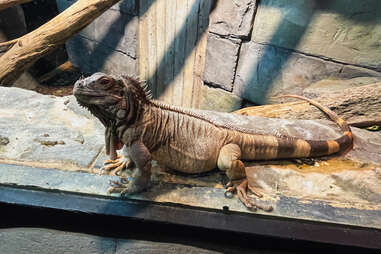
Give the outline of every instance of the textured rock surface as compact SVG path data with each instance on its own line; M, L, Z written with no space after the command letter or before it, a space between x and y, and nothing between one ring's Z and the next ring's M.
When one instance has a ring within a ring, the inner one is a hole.
M91 115L85 110L79 107L74 97L56 97L46 96L30 91L17 88L9 89L0 87L0 135L8 139L9 143L0 147L0 159L5 160L28 161L43 164L52 167L62 167L68 169L86 168L90 166L93 160L101 151L104 144L103 137L103 128L99 122L95 121Z
M242 99L234 94L227 92L221 89L213 88L207 86L203 86L201 95L200 104L200 109L204 110L208 110L226 112L231 112L237 110L241 107L242 103Z
M377 0L357 1L358 0L316 1L312 0L302 1L265 0L260 2L256 15L253 28L252 40L261 43L269 43L276 46L294 49L310 54L323 56L347 63L367 66L381 70L381 56L380 51L381 29L381 18L377 10L381 10L381 2Z
M381 77L359 77L345 80L325 79L312 84L305 89L304 88L303 95L316 97L320 96L324 94L330 94L334 93L339 94L342 90L358 87L376 83L381 81Z
M237 95L253 102L261 104L266 102L266 96L277 95L283 93L299 94L312 83L324 79L342 79L366 76L376 76L380 77L381 73L362 68L347 66L318 58L305 55L288 50L272 46L259 44L254 42L242 43L233 92Z
M214 9L211 16L209 32L210 32L225 36L240 37L246 37L250 34L252 27L252 23L256 6L256 0L242 0L238 1L221 1L217 3L215 10Z
M304 164L298 166L293 163L281 162L270 162L260 165L249 164L246 170L250 185L259 187L269 194L281 193L286 196L298 198L305 200L313 199L324 200L334 206L339 207L354 207L366 209L381 209L381 188L378 183L381 179L381 134L359 129L353 128L353 133L355 138L354 149L341 158L333 157L315 161L311 166ZM306 137L306 135L299 131L297 136ZM318 138L319 134L314 132L315 138Z
M236 63L238 56L240 45L240 40L222 38L213 34L209 34L207 44L205 66L203 78L204 82L208 83L208 84L222 88L228 91L232 91L234 79L236 68Z
M362 85L359 81L363 82L373 80L370 78L356 78L344 81L340 80L325 80L320 81L308 88L304 90L303 95L312 98L316 101L329 108L353 126L360 127L368 127L374 125L381 125L381 119L380 109L381 101L381 82L368 85ZM308 102L301 100L297 100L289 98L272 98L271 102L276 104L257 106L248 106L233 113L251 116L259 116L276 118L297 119L326 119L326 115L322 111L315 107L311 106ZM345 89L348 86L356 85L356 87ZM328 88L332 85L333 89Z
M95 20L89 25L81 31L78 35L67 41L66 45L70 61L74 64L81 67L82 71L91 73L101 71L112 74L125 74L133 76L137 76L137 52L138 23L136 1L132 1L124 0L115 5ZM57 0L57 4L60 11L62 11L71 5L74 1L64 0Z

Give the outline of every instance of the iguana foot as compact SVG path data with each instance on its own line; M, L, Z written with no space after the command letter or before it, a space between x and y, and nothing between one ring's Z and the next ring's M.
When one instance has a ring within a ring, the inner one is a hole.
M119 182L117 181L111 181L110 184L111 185L108 190L108 193L120 193L120 195L137 193L143 191L145 188L146 190L147 185L141 185L136 183L132 178L128 177L129 178L123 177L121 177Z
M107 160L104 162L104 166L101 169L100 173L102 174L106 171L109 172L110 175L120 175L120 172L125 169L130 168L134 166L134 163L127 157L122 156L124 155L118 155L118 157L114 160Z
M126 177L120 177L120 181L112 181L110 182L111 186L108 190L109 193L120 193L121 195L126 194L130 194L140 192L144 190L148 187L150 183L151 177L150 171L140 170L142 169L136 168L128 172L128 176Z
M251 186L248 186L248 180L246 179L239 184L235 184L231 183L229 187L227 189L225 193L226 198L230 196L227 193L231 193L230 195L236 190L239 199L248 209L255 210L258 208L269 212L273 210L273 206L266 204L259 200L252 198L247 195L247 189L249 189L255 195L261 198L263 196L260 191L256 188Z

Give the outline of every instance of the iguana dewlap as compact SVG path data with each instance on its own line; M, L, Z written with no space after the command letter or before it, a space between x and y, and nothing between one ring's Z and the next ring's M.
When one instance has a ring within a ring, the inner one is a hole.
M116 159L116 150L121 149L125 144L128 155L137 167L132 179L124 185L122 192L132 193L144 190L149 184L151 172L151 159L155 160L160 164L169 168L186 173L197 173L209 171L217 167L225 172L231 180L240 179L246 175L243 161L311 157L327 155L346 150L352 146L352 135L349 126L333 112L317 103L302 97L294 96L308 101L328 114L344 131L344 135L337 139L325 141L306 140L290 137L256 133L250 128L250 124L262 124L252 117L232 114L181 108L150 99L143 84L129 77L114 77L101 73L96 73L91 76L77 81L74 88L74 94L80 104L90 110L103 124L106 128L106 152L112 160Z

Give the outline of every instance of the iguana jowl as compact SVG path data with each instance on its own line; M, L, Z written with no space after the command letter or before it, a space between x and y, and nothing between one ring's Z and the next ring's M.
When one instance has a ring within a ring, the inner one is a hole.
M312 157L327 155L346 150L352 146L352 133L347 124L332 111L315 102L303 97L293 96L308 101L323 111L343 129L344 135L337 139L325 141L297 139L297 138L255 133L251 130L236 124L241 121L251 121L250 117L225 113L188 109L173 106L154 100L150 99L144 86L141 82L128 77L114 77L101 73L96 73L91 76L77 81L74 88L74 94L80 105L85 107L102 122L106 129L105 139L106 143L106 152L114 162L117 158L116 150L121 149L125 144L128 155L137 167L134 177L128 182L120 185L122 192L132 193L144 190L149 184L151 172L151 159L156 160L159 164L175 170L187 173L197 173L209 171L217 167L225 172L231 180L239 179L245 177L244 161ZM248 206L258 206L255 202L241 195L240 199Z

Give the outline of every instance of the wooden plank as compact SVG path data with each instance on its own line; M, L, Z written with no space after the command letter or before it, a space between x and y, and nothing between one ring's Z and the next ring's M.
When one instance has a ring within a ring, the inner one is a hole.
M184 76L183 78L184 73L183 70L185 55L184 57L185 43L185 32L186 34L185 24L186 10L187 0L176 0L176 9L175 36L175 57L174 72L175 80L173 86L173 103L176 105L182 105L183 84Z
M166 10L166 31L167 31L165 39L166 49L165 61L166 65L165 81L166 85L166 89L164 92L165 101L169 103L174 103L173 95L174 83L174 75L175 53L175 43L176 21L176 1L170 0L166 0L167 7Z
M150 85L149 87L155 99L156 97L157 99L156 74L156 62L157 54L156 31L156 7L157 1L153 1L148 11L147 12L147 17L148 23L147 21L148 28L147 26L148 36L147 35L148 43L148 51L146 52L148 60L148 65L149 81Z
M138 60L139 64L139 75L141 80L148 80L149 76L148 69L148 29L148 14L146 10L148 9L151 3L150 2L152 1L140 1L139 16L139 56Z
M201 0L200 4L200 8L198 20L198 25L197 38L199 41L196 50L195 54L193 87L192 104L192 108L199 108L200 104L201 93L202 85L203 87L202 75L204 71L205 61L206 48L207 44L207 38L209 22L209 16L213 2L213 0Z
M188 107L192 107L193 86L194 82L194 73L195 55L197 43L197 33L198 15L200 0L188 0L188 7L187 14L188 12L186 23L186 35L185 56L186 56L184 68L184 74L183 93L182 106Z
M157 89L157 98L165 101L165 96L164 92L167 88L165 80L166 66L165 61L166 47L166 43L165 39L167 31L166 26L166 8L167 0L157 0L156 7L156 31L157 53L156 65L157 67L156 71L157 77L156 83ZM171 8L170 6L167 7Z

